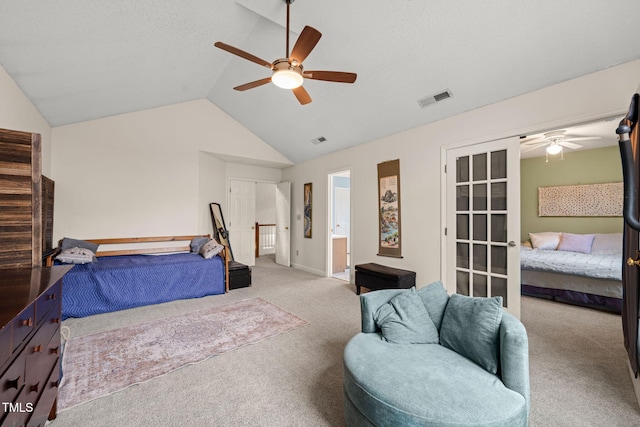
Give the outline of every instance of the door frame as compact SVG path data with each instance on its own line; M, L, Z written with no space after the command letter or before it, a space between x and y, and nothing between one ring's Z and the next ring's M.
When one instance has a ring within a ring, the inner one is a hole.
M440 276L444 277L446 273L446 237L444 233L446 226L446 179L445 168L448 150L473 145L487 143L492 141L525 135L544 133L554 129L577 126L583 124L622 117L627 114L626 104L625 109L602 111L585 115L577 116L571 116L524 127L520 127L517 124L510 130L489 135L479 138L472 138L440 146L440 154L441 158L440 165L441 186L440 193L441 218L440 229L441 236L440 243L441 259ZM640 391L638 393L638 401L640 405ZM640 376L637 382L640 384ZM637 90L640 92L640 85ZM638 390L640 390L640 385L638 385Z
M275 185L276 194L274 203L276 212L276 263L287 267L291 267L291 185L291 181L281 181ZM284 229L281 229L282 225L278 220L279 203L280 185L282 184L286 184L287 195L286 196L286 208L283 213L286 219L285 222ZM287 242L286 256L284 260L280 259L281 248L280 244L281 240ZM286 235L285 239L280 238L282 234Z
M280 180L258 179L243 177L226 176L226 190L225 188L226 195L226 201L225 201L227 209L227 216L231 218L231 211L230 213L231 205L230 201L231 185L231 181L242 181L258 183L272 184L276 185L284 181ZM275 204L275 197L274 199L274 206ZM290 241L289 246L291 247Z
M352 169L349 165L345 167L333 169L327 172L327 209L325 213L325 217L327 222L326 233L326 264L325 277L333 277L332 269L333 261L333 234L331 230L333 210L334 209L332 197L333 188L332 179L333 176L340 173L349 172L350 188L352 191L352 182L353 180L351 175ZM350 190L349 198L349 213L350 229L353 222L352 196L353 192ZM351 249L352 246L351 231L349 231L347 252L353 260L353 255ZM349 282L351 282L351 278L353 275L353 268L351 268L349 272Z

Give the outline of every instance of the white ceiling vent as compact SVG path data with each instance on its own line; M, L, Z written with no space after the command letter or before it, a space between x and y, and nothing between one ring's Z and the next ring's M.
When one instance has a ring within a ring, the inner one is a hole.
M315 145L317 145L326 141L326 138L324 136L320 136L320 137L313 139L310 141Z
M447 89L439 93L420 99L417 101L420 107L424 108L435 103L451 98L453 95L450 90Z

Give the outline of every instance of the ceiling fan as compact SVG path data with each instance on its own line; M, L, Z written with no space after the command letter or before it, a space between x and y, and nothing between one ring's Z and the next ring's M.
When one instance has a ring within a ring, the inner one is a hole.
M542 137L535 138L527 142L523 142L524 146L530 145L532 146L522 152L524 153L545 146L546 146L546 153L553 155L563 152L563 148L574 149L578 149L582 147L582 145L574 143L574 141L582 141L600 139L602 138L598 136L578 137L567 137L565 129L544 133Z
M310 96L302 85L305 78L309 79L345 83L354 83L357 77L356 73L329 71L304 71L302 63L314 48L321 37L321 32L309 26L305 26L297 40L290 54L289 51L289 14L290 5L295 0L283 0L287 5L286 28L286 57L275 60L271 63L237 48L221 42L215 42L215 46L228 52L273 70L272 76L234 87L235 90L244 91L272 82L277 86L286 89L291 89L302 106L312 101Z

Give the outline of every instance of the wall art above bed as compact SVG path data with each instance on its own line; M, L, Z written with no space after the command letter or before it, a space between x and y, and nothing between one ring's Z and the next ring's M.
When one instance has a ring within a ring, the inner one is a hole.
M602 216L622 216L623 194L623 182L610 183L545 187L538 187L539 216L560 216L579 217Z

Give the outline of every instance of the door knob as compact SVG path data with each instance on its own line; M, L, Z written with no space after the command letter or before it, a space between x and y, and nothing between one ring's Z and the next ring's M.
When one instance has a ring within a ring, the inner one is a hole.
M628 266L640 266L640 251L636 251L636 257L635 261L632 257L630 257L626 260Z
M508 244L509 247L515 247L516 245L517 244L513 241L509 241Z

